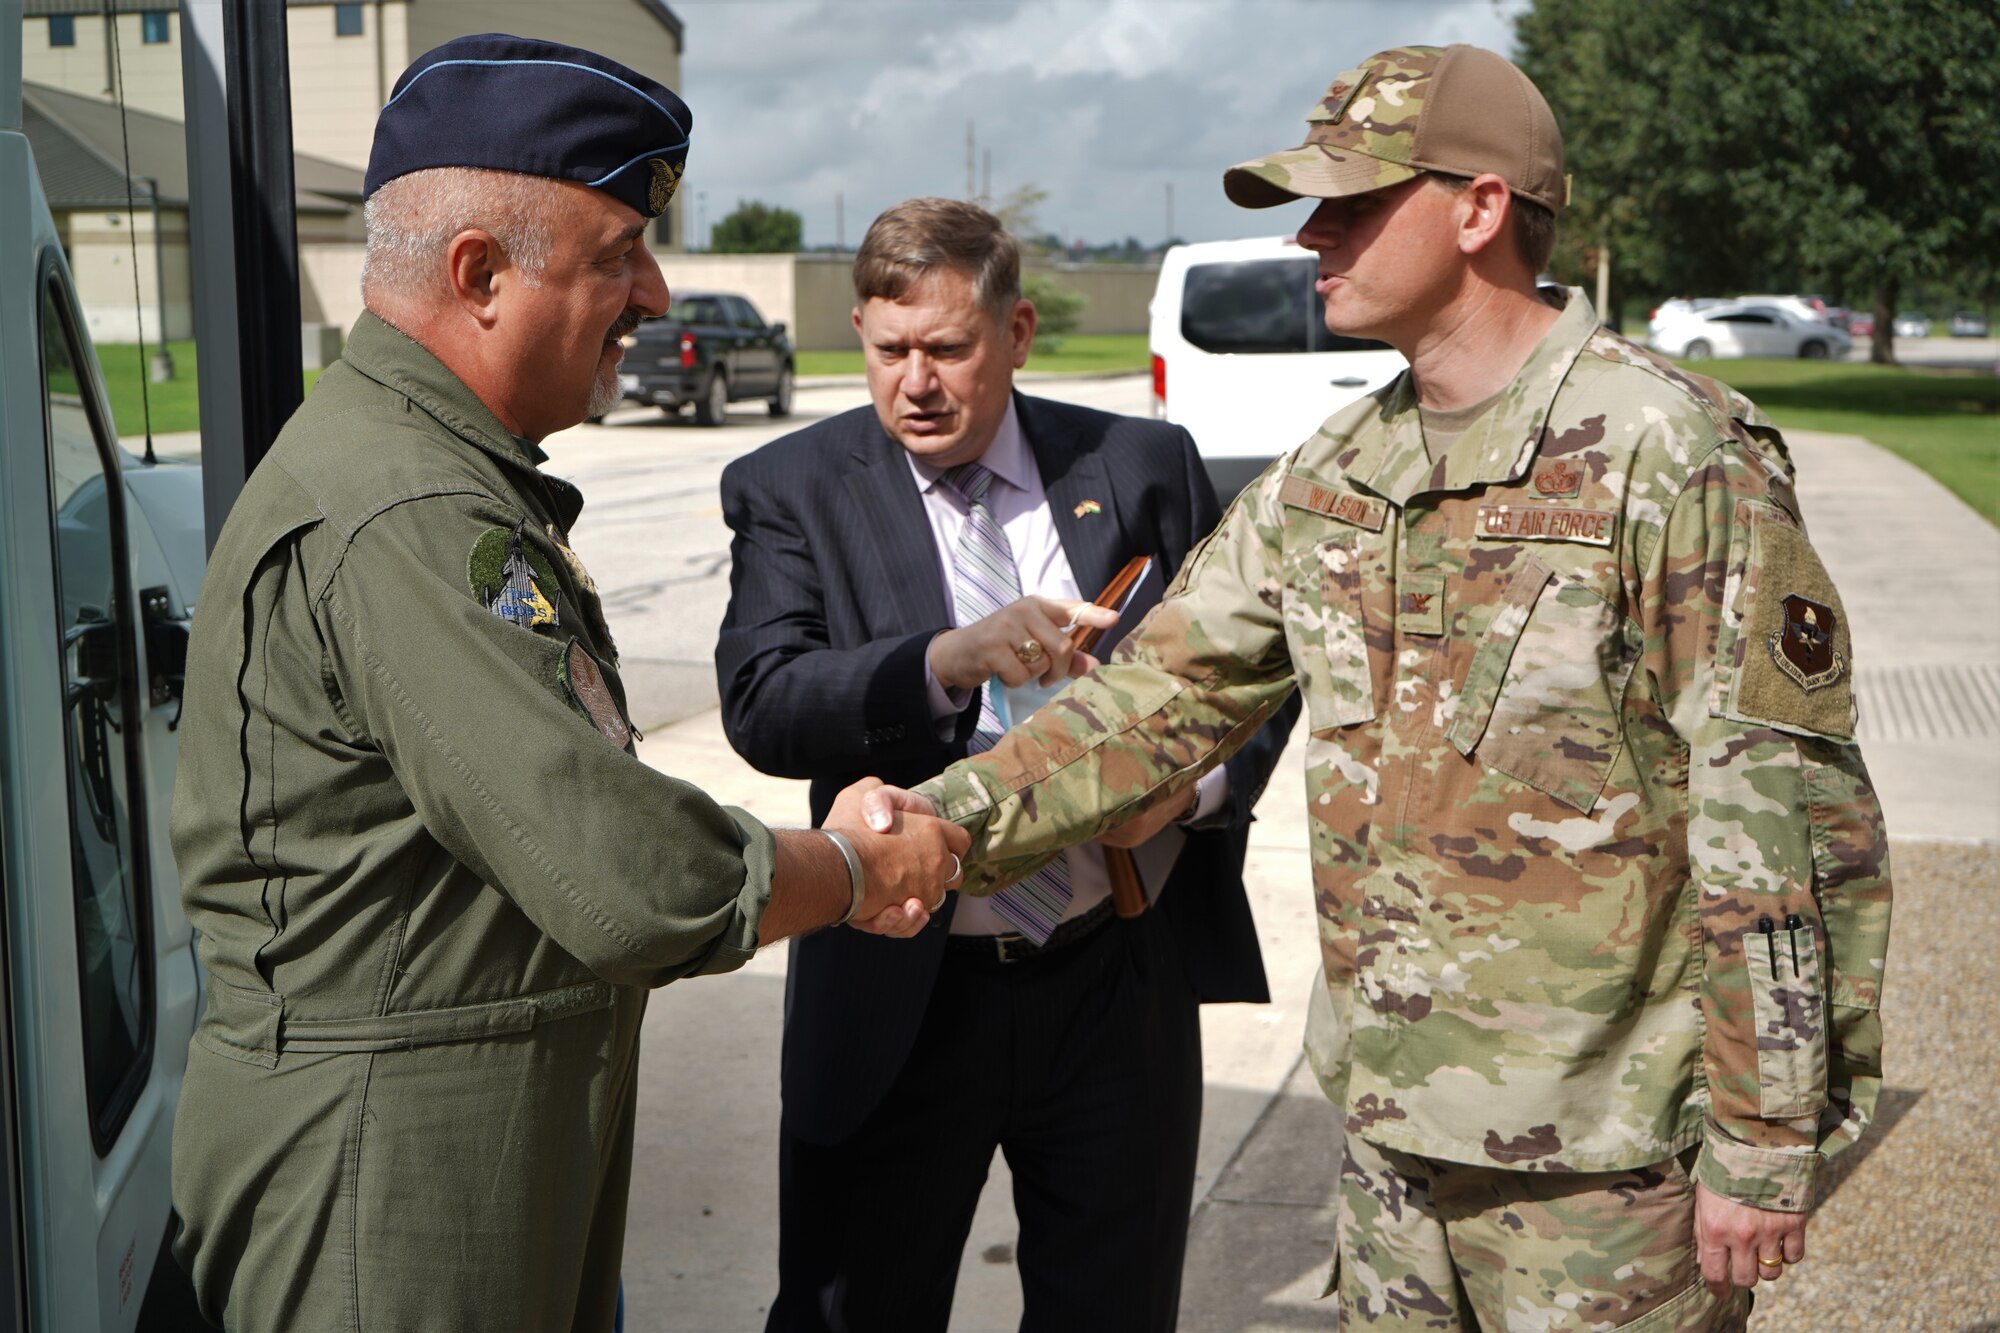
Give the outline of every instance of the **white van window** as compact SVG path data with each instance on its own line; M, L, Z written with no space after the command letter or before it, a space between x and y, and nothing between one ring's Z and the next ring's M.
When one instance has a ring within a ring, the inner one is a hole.
M112 446L98 416L90 355L75 332L69 299L56 273L49 273L42 295L42 371L61 630L73 893L81 983L85 1077L93 1140L100 1155L108 1151L148 1075L153 1021L147 869L144 843L132 836L144 800L137 756L141 704L124 559L123 489Z
M1379 350L1385 345L1373 340L1347 337L1327 331L1320 301L1313 288L1318 266L1311 256L1300 257L1197 264L1188 268L1182 294L1181 334L1190 345L1209 353L1262 354Z

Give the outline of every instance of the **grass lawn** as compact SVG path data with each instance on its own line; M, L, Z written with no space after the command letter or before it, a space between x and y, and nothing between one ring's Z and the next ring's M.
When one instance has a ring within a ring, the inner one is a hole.
M1996 525L2000 527L2000 377L1852 363L1752 359L1695 363L1688 368L1724 381L1749 396L1781 427L1861 435L1922 468Z
M1149 365L1149 346L1146 334L1108 335L1064 335L1059 349L1051 353L1032 352L1024 370L1033 372L1105 373L1145 371ZM800 375L862 374L864 356L859 348L840 351L799 351L796 355L797 370Z
M175 364L175 379L165 383L149 383L146 365L157 345L148 342L145 361L141 360L138 344L97 344L96 350L120 438L143 438L145 429L141 386L150 402L152 426L155 435L198 430L197 352L193 340L169 342L168 347ZM320 371L310 370L304 374L304 390L309 393Z

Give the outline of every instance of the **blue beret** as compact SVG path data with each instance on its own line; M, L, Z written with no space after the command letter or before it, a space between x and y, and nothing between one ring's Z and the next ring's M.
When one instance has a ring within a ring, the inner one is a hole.
M418 58L402 75L378 119L364 185L364 199L397 176L435 167L485 168L573 181L604 191L649 218L664 213L678 185L689 146L691 114L683 101L667 87L603 56L570 46L501 34L482 34L452 39Z

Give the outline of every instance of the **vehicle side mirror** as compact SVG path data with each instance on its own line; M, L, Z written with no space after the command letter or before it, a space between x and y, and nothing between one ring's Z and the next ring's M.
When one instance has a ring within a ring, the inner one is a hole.
M782 334L786 332L787 326L784 321L779 321L772 324L770 327L773 334Z

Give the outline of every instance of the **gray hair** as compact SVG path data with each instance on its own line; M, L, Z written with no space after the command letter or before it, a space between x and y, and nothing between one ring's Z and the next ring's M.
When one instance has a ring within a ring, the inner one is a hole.
M555 236L570 207L568 190L554 180L512 172L460 167L438 167L411 172L383 184L365 203L366 249L362 272L363 299L429 297L444 291L444 251L452 237L470 228L490 233L530 286L537 285L554 247Z

